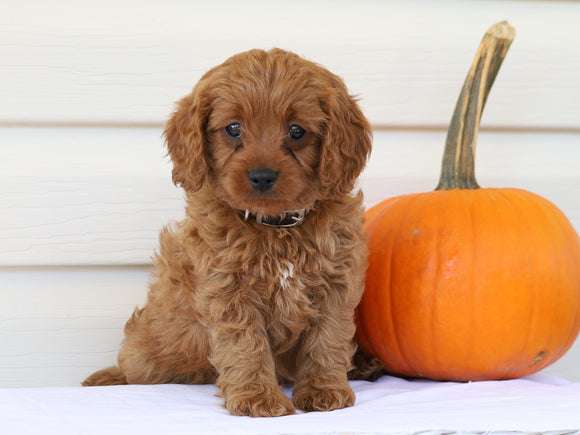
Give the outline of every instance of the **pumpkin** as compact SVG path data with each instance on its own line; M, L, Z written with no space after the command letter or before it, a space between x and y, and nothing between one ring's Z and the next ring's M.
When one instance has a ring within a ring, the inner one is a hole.
M513 28L503 21L492 27L484 37L460 95L448 132L439 185L435 191L408 195L388 199L367 211L365 224L370 252L365 291L356 312L358 345L366 353L381 359L387 371L395 375L457 381L495 380L515 378L536 372L559 359L572 345L580 329L580 241L574 228L562 212L546 199L528 191L510 188L479 188L474 173L475 144L481 114L491 86L514 35Z

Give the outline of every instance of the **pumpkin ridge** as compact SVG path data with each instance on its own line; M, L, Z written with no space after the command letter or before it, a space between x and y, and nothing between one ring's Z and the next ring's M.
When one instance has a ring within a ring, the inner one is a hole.
M553 203L537 195L530 193L531 202L535 205L536 211L542 213L550 224L554 231L561 232L563 237L570 235L574 236L574 234L565 234L562 230L562 217L565 216ZM578 305L576 305L574 314L571 318L570 324L567 329L570 331L568 337L556 351L546 357L544 355L541 362L534 362L540 369L559 359L569 348L573 343L578 330L574 333L574 325L578 325ZM563 276L563 262L556 262L558 269L558 276ZM563 298L563 293L558 291L559 300L557 305L568 304ZM554 334L552 334L548 343L545 347L553 350ZM578 290L579 280L577 277L576 282L576 300L580 300ZM545 208L549 203L552 216L548 216ZM571 269L574 269L578 278L578 266ZM567 226L565 233L569 233ZM559 219L556 223L554 218ZM538 354L543 353L541 349Z
M377 227L386 216L393 213L393 208L397 208L397 204L410 199L410 195L403 196L387 199L372 207L365 213L364 231L368 234L373 234ZM372 328L370 323L358 321L357 326L357 340L364 350L372 356L377 357L383 353L378 351L373 343L376 341L375 332ZM368 305L368 292L364 292L360 304L356 307L356 312L360 320L360 310ZM395 330L390 313L383 317L389 320L389 326L392 332L392 336L397 340L395 334ZM373 252L374 245L372 245L372 241L369 237L368 243L370 252ZM370 254L368 268L373 269L372 258ZM371 305L376 306L378 301L371 301ZM371 278L371 274L367 272L367 280ZM397 348L398 356L403 353ZM364 339L362 343L359 340ZM392 248L388 251L392 252Z
M362 294L361 300L355 309L355 320L357 325L356 330L356 340L360 347L364 347L364 351L371 356L376 357L379 355L375 348L373 344L373 340L367 329L366 323L360 321L360 310L363 303L364 293ZM369 219L365 221L365 227L373 221L374 216ZM380 220L377 219L373 227L373 229ZM378 213L382 216L383 213L380 209ZM369 231L365 229L368 234ZM369 241L366 243L370 243L370 239ZM370 261L368 266L370 266Z
M464 196L465 196L467 204L467 210L471 224L471 269L473 270L477 264L476 233L475 223L471 200L472 195L472 191L468 190L462 190ZM475 293L475 282L474 275L470 273L470 291L471 301L469 305L471 309L470 318L470 330L472 330L475 322L475 306L474 301L476 296ZM474 346L472 340L468 340L465 365L468 374L473 372L473 360Z
M555 361L565 354L575 342L580 326L576 328L570 328L570 331L566 341L566 344L562 351L554 360ZM578 268L575 269L576 275L576 300L580 300L580 272ZM580 310L578 304L575 309L573 320L573 325L580 325Z
M469 318L469 327L476 335L470 340L466 340L464 343L467 349L466 358L462 367L463 373L462 381L474 381L478 380L473 374L481 370L477 362L482 358L478 355L476 355L478 343L483 339L476 333L485 329L487 325L482 325L481 320L477 315L477 311L481 299L485 300L485 295L482 295L481 288L481 283L476 284L475 278L472 272L469 276L470 300L466 305L470 307ZM463 248L465 253L470 255L469 269L473 271L480 266L478 262L477 250L479 246L476 235L481 224L485 225L485 217L480 216L479 209L482 199L478 193L488 190L478 190L476 194L474 191L462 189L465 207L469 216L469 229L470 239L469 243L464 243L471 248ZM484 219L481 223L475 220ZM475 200L471 197L476 196ZM475 211L472 208L477 207Z
M373 232L380 223L383 218L390 210L392 204L400 201L403 197L398 198L391 198L383 201L369 210L371 216L365 224L364 229L367 234L373 233ZM367 351L370 351L371 355L376 357L382 353L375 349L373 336L367 328L367 324L363 322L356 327L361 329L362 334L366 339L364 344L368 347ZM391 320L390 328L394 331L394 327ZM391 319L390 312L387 318ZM360 306L357 306L357 313ZM396 349L400 352L400 349Z
M407 366L407 370L411 372L417 372L416 368L410 362L405 351L403 351L403 347L401 344L401 339L398 334L396 327L395 329L393 322L397 320L393 318L393 311L398 311L393 308L395 307L394 300L394 292L389 292L390 299L390 303L392 311L388 317L391 324L399 357L405 364ZM396 228L395 237L392 244L393 248L393 254L394 254L400 242L401 234L401 228L404 222L406 222L408 216L411 208L419 200L419 196L411 196L410 199L406 205L405 209L401 214L401 218L397 224ZM391 255L390 264L391 271L394 270L393 266L395 255Z
M430 349L431 361L429 363L429 367L434 367L436 372L441 365L441 361L437 349L438 345L437 340L437 321L438 317L437 313L437 309L427 310L426 311L430 316L430 321L426 323L430 324ZM437 287L430 293L430 306L436 307L437 293L438 295ZM440 237L434 237L435 246L432 250L438 257L440 250ZM439 277L440 262L436 258L435 262L437 266L434 275ZM435 216L439 217L438 212Z
M529 260L528 263L532 263L531 266L534 274L533 285L533 291L532 308L533 310L531 320L527 325L527 329L528 333L521 353L526 354L526 348L529 348L532 335L533 326L537 325L540 307L538 301L541 295L540 296L541 289L538 284L538 268L541 266L537 264L539 260L537 256L535 258L530 255L532 249L530 248L529 237L524 237L525 245L526 246ZM540 207L536 203L536 212L539 211L544 214ZM519 199L524 196L524 192L518 192ZM530 196L524 199L528 200L531 198L535 198L535 196ZM553 340L553 334L550 341L551 343ZM519 218L521 222L521 215L518 215ZM534 354L537 351L531 350ZM548 344L550 348L552 347Z
M535 213L541 213L551 225L551 227L558 231L554 226L553 218L547 215L545 208L545 202L540 203L540 200L534 195L530 195L528 199L530 200L530 204L533 204L535 209ZM544 367L548 361L552 358L552 354L548 354L548 358L542 356L542 361L536 361L536 358L532 361L531 365L537 365L538 369L540 369ZM545 348L553 349L554 338L554 334L551 334ZM558 276L562 276L562 266L561 262L556 262L558 269ZM556 305L560 305L562 302L562 293L559 291L557 296L559 299ZM541 349L538 351L534 349L534 353L540 355L545 350ZM551 232L555 231L551 229Z
M428 341L430 345L429 353L424 356L424 360L420 363L429 368L421 373L422 377L432 376L436 376L440 366L442 365L442 360L438 350L438 343L437 326L440 315L437 309L424 310L424 315L429 315L430 319L425 319L425 324L429 325L428 332L431 335ZM441 268L441 261L439 257L441 250L441 237L431 237L430 249L427 249L435 256L429 261L435 264L435 269L431 276L426 276L425 281L429 282L436 281L436 277L439 276ZM437 306L436 301L438 297L438 289L435 288L430 291L430 301L429 306L433 307ZM436 193L430 193L430 195L436 195L442 198L446 198L449 192L443 191ZM435 213L431 220L439 219L440 213ZM427 356L430 359L427 361ZM422 372L419 369L418 373ZM433 372L430 375L429 371Z
M435 261L436 268L433 276L426 280L433 287L430 293L431 299L430 304L425 304L432 308L424 311L431 315L430 328L431 332L430 349L433 356L433 362L426 361L425 365L430 368L430 373L425 373L426 376L436 379L447 380L448 375L440 368L451 367L464 371L470 355L470 348L466 352L462 349L450 349L447 343L448 339L445 333L441 333L440 324L445 323L445 319L450 316L448 304L442 305L436 302L441 299L450 297L452 291L456 292L456 297L460 298L467 294L473 294L473 288L469 289L467 285L458 287L454 280L450 282L441 278L446 275L449 260L446 256L448 242L445 241L445 234L439 234L433 237L435 244L434 249L424 246L422 248L436 253L437 257ZM438 209L443 210L444 217L433 225L437 228L447 228L446 222L449 216L463 220L471 220L470 211L466 203L468 199L468 191L457 189L435 191L439 198ZM452 231L449 236L451 239L462 238L461 234L456 234ZM458 333L462 333L463 327L458 329ZM433 210L438 217L442 214Z
M570 332L566 341L566 346L560 354L553 360L555 361L566 353L569 348L573 345L576 339L578 332L580 329L580 304L576 304L573 320L573 325L577 325L576 328L570 328ZM574 270L576 274L576 280L575 278L576 285L575 300L580 301L580 268L576 267ZM579 246L580 244L580 238L573 227L570 236L577 239ZM577 244L577 254L580 258L580 251Z
M532 274L531 286L529 289L532 296L530 306L531 316L531 320L525 324L525 338L522 342L520 348L513 354L520 355L524 355L533 335L532 328L536 323L538 316L538 304L539 294L537 267L535 261L529 253L533 251L530 245L529 237L521 237L522 242L526 248L522 250L526 253L526 270ZM514 211L521 208L513 205L513 199L516 198L521 202L521 196L519 190L509 188L510 198L500 189L488 189L488 191L493 192L497 197L501 198L508 207L514 220L519 223L515 226L519 229L524 227L521 213L517 213ZM505 379L518 376L519 367L515 367L505 364L505 368L497 373L496 377L499 379ZM523 329L524 325L514 325Z

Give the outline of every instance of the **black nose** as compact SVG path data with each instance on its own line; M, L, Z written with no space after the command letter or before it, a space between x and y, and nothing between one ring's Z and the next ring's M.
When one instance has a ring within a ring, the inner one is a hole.
M276 181L278 177L278 173L272 169L268 168L256 168L249 171L248 178L253 188L261 192L265 192L272 188Z

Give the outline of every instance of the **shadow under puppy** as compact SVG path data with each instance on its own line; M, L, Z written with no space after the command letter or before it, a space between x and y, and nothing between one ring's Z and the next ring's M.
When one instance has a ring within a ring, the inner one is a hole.
M295 407L307 411L324 411L354 405L355 397L346 379L354 352L354 312L363 291L367 252L363 232L362 194L350 194L371 150L370 126L341 79L322 67L281 49L268 51L254 50L233 56L204 75L190 94L179 102L164 131L173 166L173 181L187 193L186 218L172 227L165 228L160 235L160 250L154 261L154 276L145 307L136 310L124 328L126 336L118 357L119 366L100 370L84 381L83 385L178 383L217 383L229 411L234 415L275 416L295 413ZM293 402L282 393L278 382L294 382Z

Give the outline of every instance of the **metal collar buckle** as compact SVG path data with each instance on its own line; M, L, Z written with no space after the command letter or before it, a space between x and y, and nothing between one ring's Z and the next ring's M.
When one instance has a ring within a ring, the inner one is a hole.
M302 209L295 211L289 211L280 216L265 216L259 213L257 214L250 213L249 210L243 211L245 220L251 219L256 221L259 225L260 224L272 227L292 227L302 222L307 214L306 209Z

